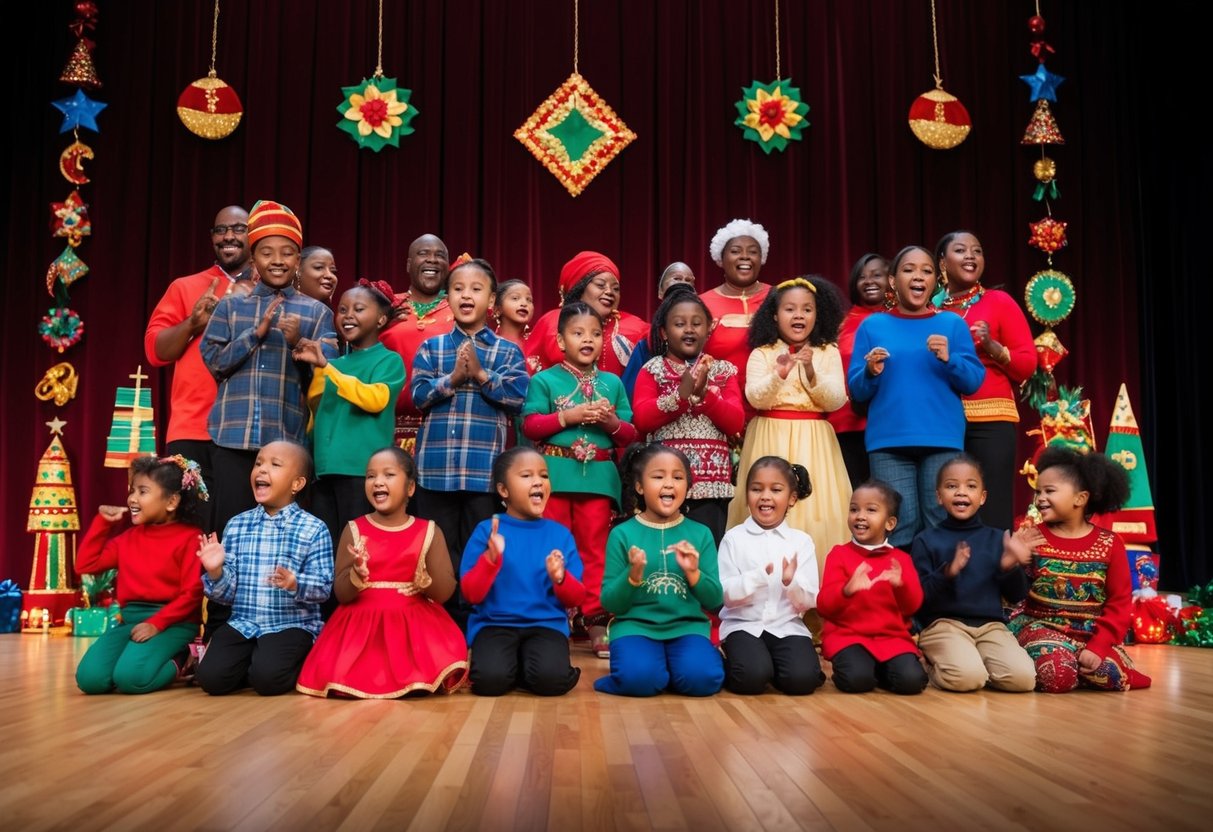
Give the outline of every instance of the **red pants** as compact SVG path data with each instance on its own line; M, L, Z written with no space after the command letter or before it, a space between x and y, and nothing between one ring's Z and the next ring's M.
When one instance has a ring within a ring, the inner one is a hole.
M550 497L543 516L562 524L572 531L583 566L583 583L586 589L585 599L581 606L582 613L587 619L604 614L600 600L605 562L605 548L610 526L612 503L610 499L599 495L576 493L553 493Z

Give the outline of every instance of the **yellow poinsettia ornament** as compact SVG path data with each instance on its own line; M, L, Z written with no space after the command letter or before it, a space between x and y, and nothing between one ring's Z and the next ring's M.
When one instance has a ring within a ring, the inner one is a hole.
M802 130L810 124L805 118L810 106L800 100L800 90L791 85L791 79L781 79L765 85L755 80L749 88L743 88L743 98L735 104L739 114L735 124L743 129L744 138L757 142L768 155L773 150L784 150L789 140L800 140Z

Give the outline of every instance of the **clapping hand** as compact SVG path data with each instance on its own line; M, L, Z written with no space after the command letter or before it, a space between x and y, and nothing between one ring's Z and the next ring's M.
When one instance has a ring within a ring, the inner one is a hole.
M255 328L255 334L260 339L264 339L273 325L275 317L284 300L283 295L276 295L270 302L257 325Z
M971 548L967 541L960 541L956 546L953 558L945 569L945 575L949 578L955 578L965 567L969 561L971 556Z
M852 596L858 592L868 590L872 587L874 582L871 576L871 566L867 561L862 561L856 567L850 578L844 586L843 591L844 596L848 597Z
M295 573L286 567L280 566L276 566L272 572L267 577L267 583L271 586L290 592L294 592L297 587L297 582Z
M887 349L878 346L870 350L864 357L866 364L866 371L871 376L877 376L881 374L885 367L885 363L890 355Z
M687 541L683 540L670 545L670 550L674 553L677 563L684 573L690 585L694 586L700 576L699 563L700 555L697 549Z
M798 568L798 554L793 554L792 559L782 558L782 582L785 587L790 585Z
M647 563L646 553L637 546L631 546L627 554L629 566L629 581L634 585L640 585L643 580L644 570Z
M887 568L873 579L873 583L883 580L888 582L895 587L901 587L903 584L902 568L900 562L896 560L891 560Z
M928 349L942 362L947 363L949 359L949 344L946 336L937 334L928 336L926 343Z
M199 535L199 545L198 556L204 569L212 580L218 580L222 573L222 569L225 561L225 549L215 533Z
M353 572L361 582L365 583L370 580L369 565L369 555L366 548L366 542L364 538L360 538L356 543L352 543L348 545L348 550L353 557L351 568Z
M299 314L295 313L285 313L278 317L277 327L282 333L288 345L293 347L299 342L301 335L301 318Z
M294 359L310 364L319 369L324 368L328 362L320 343L306 338L300 338L292 353Z
M1008 531L1004 531L1003 540L1003 551L1000 561L1000 568L1004 571L1009 571L1017 566L1027 567L1031 561L1031 547L1019 532L1013 535ZM1040 536L1039 531L1033 527L1033 531Z
M554 585L559 585L563 583L566 576L565 563L563 555L558 549L553 549L549 554L545 560L545 564L547 572Z

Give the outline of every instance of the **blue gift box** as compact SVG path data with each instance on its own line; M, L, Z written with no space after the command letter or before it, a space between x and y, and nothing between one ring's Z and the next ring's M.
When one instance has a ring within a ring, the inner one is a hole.
M22 601L23 593L19 586L12 580L5 580L0 585L0 633L16 633L20 631L20 616L22 609Z

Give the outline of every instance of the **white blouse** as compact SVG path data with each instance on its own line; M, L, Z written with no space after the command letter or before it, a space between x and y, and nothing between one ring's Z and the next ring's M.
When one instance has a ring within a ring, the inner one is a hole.
M765 631L779 638L790 636L811 636L799 615L815 606L820 584L813 540L808 535L783 523L773 529L764 529L748 516L744 523L727 531L718 550L719 573L724 595L724 606L721 612L720 636L722 640L732 632L741 631L757 637ZM782 564L784 559L790 560L794 554L797 558L797 567L790 585L785 587L782 582ZM772 565L771 574L766 571L767 565Z

